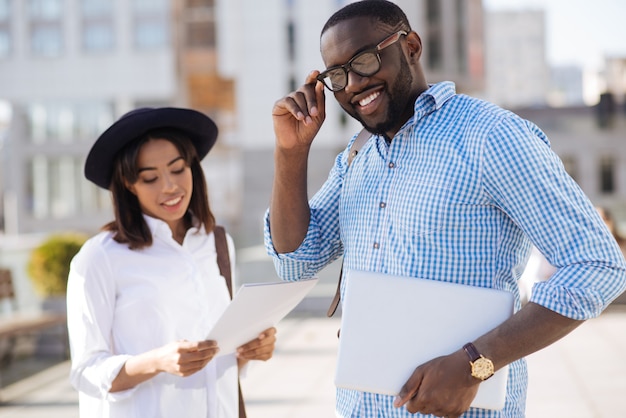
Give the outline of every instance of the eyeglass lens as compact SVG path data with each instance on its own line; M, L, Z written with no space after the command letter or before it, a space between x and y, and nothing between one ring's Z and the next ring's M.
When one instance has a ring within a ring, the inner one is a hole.
M380 62L376 53L369 51L364 51L364 52L354 57L347 65L349 69L360 75L365 77L370 76L379 71L380 67ZM324 84L332 91L338 91L343 89L347 85L348 79L348 73L346 68L340 67L327 71L323 80Z

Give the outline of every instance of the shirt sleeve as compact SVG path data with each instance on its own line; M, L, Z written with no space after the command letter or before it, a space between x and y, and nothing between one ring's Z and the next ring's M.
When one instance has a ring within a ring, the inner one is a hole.
M566 172L560 160L551 149L544 133L533 124L511 114L498 123L490 134L485 146L483 166L484 186L496 205L525 233L556 270L549 280L535 285L530 300L567 317L580 320L595 317L626 288L626 264L619 247L592 204L572 178Z
M273 258L277 274L284 280L297 280L314 276L320 270L340 257L343 253L339 223L339 205L344 176L347 169L347 157L348 147L344 152L338 155L326 181L320 189L309 202L310 210L310 221L305 238L299 248L289 253L277 253L272 243L269 209L265 212L264 225L264 234L266 250Z
M113 401L129 397L135 389L113 393L109 392L113 381L125 363L132 356L128 355L114 355L112 347L111 330L115 300L115 286L107 257L96 240L92 239L85 244L71 262L67 288L68 328L72 363L70 374L70 380L75 389L92 397Z

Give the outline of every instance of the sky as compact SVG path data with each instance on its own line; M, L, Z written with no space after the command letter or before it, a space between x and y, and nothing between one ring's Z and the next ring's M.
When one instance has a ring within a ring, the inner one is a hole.
M486 10L544 10L546 14L547 59L550 65L577 65L589 70L600 70L603 64L604 56L626 56L626 0L483 0L483 4Z

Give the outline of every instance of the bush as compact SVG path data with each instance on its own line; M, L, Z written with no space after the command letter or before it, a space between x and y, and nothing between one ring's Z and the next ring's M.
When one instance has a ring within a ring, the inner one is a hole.
M31 279L37 293L44 297L57 296L62 296L66 293L70 262L71 260L87 239L85 235L77 233L63 233L53 235L48 238L40 245L32 251L27 267L27 271Z

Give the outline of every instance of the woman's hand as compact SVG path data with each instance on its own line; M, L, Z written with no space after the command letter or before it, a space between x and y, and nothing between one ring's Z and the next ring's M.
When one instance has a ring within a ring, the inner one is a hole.
M192 342L183 340L174 342L147 352L131 357L124 365L112 383L110 392L116 392L129 389L163 372L179 376L190 376L203 368L212 360L219 350L216 341L204 341Z
M180 376L188 376L197 372L206 366L214 357L218 353L219 349L215 341L200 341L196 342L184 341L179 341L171 343L156 350L157 366L158 371L164 372Z
M241 346L237 350L238 367L242 367L250 360L258 360L265 361L271 358L274 351L276 339L276 329L273 327L264 331L255 339Z

